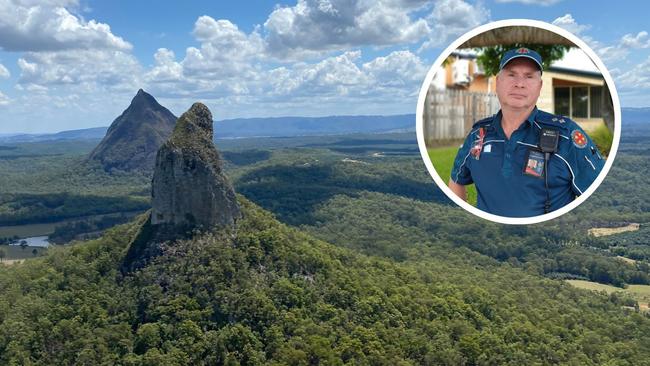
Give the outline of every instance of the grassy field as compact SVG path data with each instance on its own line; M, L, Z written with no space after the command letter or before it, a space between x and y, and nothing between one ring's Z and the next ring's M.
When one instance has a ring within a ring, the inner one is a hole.
M0 256L2 259L0 263L9 260L27 259L43 255L47 252L47 248L40 247L36 247L28 246L23 249L22 247L15 245L2 245L0 248ZM36 254L33 253L34 248L36 250Z
M624 289L618 287L582 280L567 280L567 282L576 287L596 291L604 291L608 294L619 291L631 295L639 304L641 309L648 311L648 305L650 302L650 285L629 285L628 288Z
M444 182L448 182L458 149L457 145L452 147L445 147L432 149L428 149L429 157L436 171ZM468 199L469 203L475 206L477 201L477 197L476 190L473 184L468 186L467 185Z
M567 282L576 287L596 291L604 291L609 294L618 291L625 291L625 289L613 286L589 281L581 280L567 280Z
M617 234L625 232L634 231L638 231L640 227L639 223L633 223L623 227L609 228L593 228L588 230L588 234L592 235L595 237L605 236Z

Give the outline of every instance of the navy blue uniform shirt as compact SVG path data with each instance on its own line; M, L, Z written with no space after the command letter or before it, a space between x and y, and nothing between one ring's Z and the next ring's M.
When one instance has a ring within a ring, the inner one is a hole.
M535 108L527 119L507 139L501 125L501 112L475 123L456 156L450 179L458 184L465 185L474 183L478 194L477 207L482 210L497 215L509 217L530 217L544 214L544 207L547 195L543 168L544 162L543 155L538 148L541 129L548 128L558 130L560 134L557 152L552 154L548 161L548 183L550 195L550 212L569 204L577 196L582 194L594 181L602 169L605 161L587 134L573 121L565 117L553 115ZM480 137L483 133L482 144Z

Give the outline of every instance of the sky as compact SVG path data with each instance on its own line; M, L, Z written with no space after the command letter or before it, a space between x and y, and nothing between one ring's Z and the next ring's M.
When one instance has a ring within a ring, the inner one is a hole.
M44 133L109 125L126 108L138 89L144 89L175 114L180 115L196 101L204 102L211 110L215 119L286 116L366 115L415 113L419 89L431 65L446 47L462 34L480 25L502 19L527 18L555 24L579 36L598 54L612 75L623 107L650 107L650 26L646 19L650 5L644 1L598 2L550 0L500 0L484 1L462 0L306 0L275 2L266 0L244 1L202 1L166 2L147 0L132 1L42 0L0 0L0 133Z

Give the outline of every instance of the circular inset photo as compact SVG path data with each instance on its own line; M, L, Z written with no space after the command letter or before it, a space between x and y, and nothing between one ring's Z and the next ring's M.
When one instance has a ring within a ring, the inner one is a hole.
M432 178L452 200L473 214L492 221L510 224L524 224L537 223L557 217L576 207L592 194L605 177L613 162L620 137L620 105L611 76L600 59L586 44L574 35L556 26L544 22L517 19L491 23L472 30L451 44L438 58L429 71L420 91L416 116L418 142L422 157Z

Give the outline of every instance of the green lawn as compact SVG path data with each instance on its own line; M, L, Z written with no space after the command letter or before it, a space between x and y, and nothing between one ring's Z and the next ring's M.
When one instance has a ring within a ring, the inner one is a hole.
M454 160L458 150L457 145L452 147L447 147L428 149L429 157L436 171L445 183L449 181ZM468 198L468 202L476 207L477 197L476 190L473 184L467 186Z

